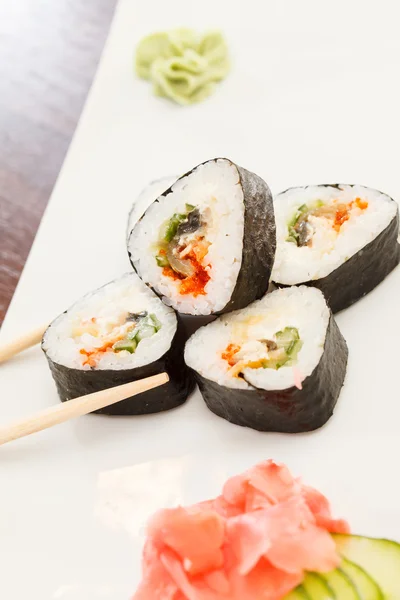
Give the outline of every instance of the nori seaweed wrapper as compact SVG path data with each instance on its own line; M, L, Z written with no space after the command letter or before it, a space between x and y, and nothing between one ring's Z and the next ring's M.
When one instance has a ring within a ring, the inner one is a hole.
M216 320L217 316L215 315L192 315L180 313L179 318L183 326L186 336L186 340L201 327L202 327L215 320Z
M184 403L194 388L194 378L184 362L183 355L183 347L186 338L182 324L178 322L178 327L169 350L161 357L152 363L135 368L123 370L109 370L93 369L87 370L70 368L55 362L45 352L61 401L66 401L84 395L138 380L164 372L168 373L169 381L161 386L152 389L94 412L99 414L128 416L154 413L172 409Z
M220 314L247 307L251 302L260 298L265 294L268 288L272 269L275 257L276 243L276 233L272 194L265 181L255 174L241 167L235 165L238 171L243 192L245 206L242 263L230 302L224 307Z
M237 165L228 159L215 158L200 164L205 164L212 161L225 160L234 165L237 170L243 192L245 209L244 216L244 226L242 260L235 287L230 300L223 309L213 314L221 314L245 307L253 301L262 297L267 291L275 257L276 243L276 232L272 194L266 182L259 176ZM189 329L192 333L199 327L204 325L204 315L199 315L198 326L195 325L197 315L192 315L193 319ZM128 242L128 253L132 266L136 270L135 264L129 251L129 239ZM197 167L179 177L181 179L190 175ZM168 195L172 190L172 186L163 193L161 197ZM156 290L152 288L155 293L162 297ZM133 229L131 236L135 234Z
M381 283L400 262L400 246L398 242L399 228L399 212L395 216L386 228L378 236L326 277L313 281L305 282L305 285L313 286L321 290L326 298L328 304L334 313L338 312L350 306L370 292Z
M380 234L327 276L319 279L299 283L296 285L306 285L318 288L324 295L333 313L336 313L350 306L370 292L381 283L400 262L399 223L399 208L388 226ZM340 188L340 184L324 184L319 187L333 187ZM283 284L274 282L279 287L290 287Z
M315 430L324 425L332 415L345 378L348 354L347 345L331 313L327 329L323 353L318 364L310 375L303 380L301 389L294 387L274 391L254 388L250 390L228 388L210 380L195 372L196 379L204 399L209 409L217 415L235 424L252 428L259 431L290 433L299 433Z

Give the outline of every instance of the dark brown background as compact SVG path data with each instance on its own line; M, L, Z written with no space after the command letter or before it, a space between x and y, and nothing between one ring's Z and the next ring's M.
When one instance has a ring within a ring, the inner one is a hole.
M1 324L18 280L77 123L99 59L111 21L116 0L0 0L0 320Z

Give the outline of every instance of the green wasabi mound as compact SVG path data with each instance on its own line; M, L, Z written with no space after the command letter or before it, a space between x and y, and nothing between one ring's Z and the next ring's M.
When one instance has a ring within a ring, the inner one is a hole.
M227 46L223 36L220 32L216 31L207 32L201 35L192 30L182 28L164 32L154 33L143 38L137 46L135 60L136 72L138 76L153 83L153 94L171 99L181 105L188 105L202 101L213 93L218 82L224 79L229 71L230 66Z

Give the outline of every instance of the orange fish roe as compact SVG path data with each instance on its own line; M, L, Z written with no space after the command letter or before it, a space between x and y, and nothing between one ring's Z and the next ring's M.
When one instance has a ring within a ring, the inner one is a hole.
M230 343L227 347L224 352L222 352L221 357L224 361L225 359L231 367L235 365L234 355L240 350L240 346Z
M208 249L210 245L211 244L205 241L204 242L204 237L201 237L193 248L193 252L197 261L202 261L208 252Z
M181 280L179 291L181 295L191 294L195 297L199 295L206 295L205 287L210 279L210 277L206 269L198 260L194 248L185 258L190 261L195 271L193 275L185 277L177 273L170 267L163 267L163 275L175 280Z
M169 277L172 279L177 280L181 280L182 278L182 276L180 275L171 268L172 267L166 266L168 267L164 267L162 272L164 276Z
M368 202L361 199L361 198L357 197L354 201L351 202L346 205L339 205L336 211L333 227L338 233L344 222L350 219L350 211L353 207L354 203L356 204L359 209L364 210L368 207Z
M199 295L205 295L205 287L210 279L210 277L206 269L198 261L193 251L188 256L191 263L195 270L194 275L188 277L183 280L180 286L180 292L182 295L191 294L195 297Z
M104 353L110 348L112 348L115 343L123 338L123 336L118 336L113 340L107 342L102 346L93 351L87 351L83 349L80 350L80 354L84 355L88 358L83 362L83 366L88 365L91 367L96 367L96 361L102 353Z
M351 207L342 205L336 210L335 217L333 228L337 231L339 231L341 226L342 226L345 221L349 220L350 216L349 211Z
M81 348L80 353L81 354L87 357L82 364L84 365L82 366L90 365L88 366L93 367L97 364L96 363L94 356L95 352L89 352Z
M362 210L366 210L364 209L368 208L368 201L365 201L360 198L356 198L355 203L358 205L356 206Z

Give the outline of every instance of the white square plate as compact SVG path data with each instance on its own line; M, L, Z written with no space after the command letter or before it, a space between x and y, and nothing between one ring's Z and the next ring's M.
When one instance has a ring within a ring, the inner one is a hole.
M317 0L202 0L197 4L183 0L121 0L90 96L1 333L2 342L53 318L81 295L130 269L125 249L126 216L134 198L151 179L184 171L209 158L224 155L265 178L274 193L293 185L336 182L362 183L399 198L399 68L400 48L398 3L384 0L377 3L344 0L328 3ZM337 318L349 346L348 376L333 417L321 431L302 435L263 434L229 424L208 411L197 391L183 407L168 413L136 418L85 417L0 448L0 597L9 600L90 600L100 598L126 599L139 580L143 526L146 515L158 506L210 497L227 476L268 457L286 462L295 473L330 497L336 514L349 518L355 532L400 539L399 424L400 420L399 369L400 320L399 315L400 272L398 268L373 292ZM217 27L225 32L232 54L232 73L208 101L186 109L152 96L149 84L136 79L133 73L133 48L142 35L155 30L184 25L202 29ZM38 346L0 367L0 420L5 424L57 402L56 390L43 355Z

